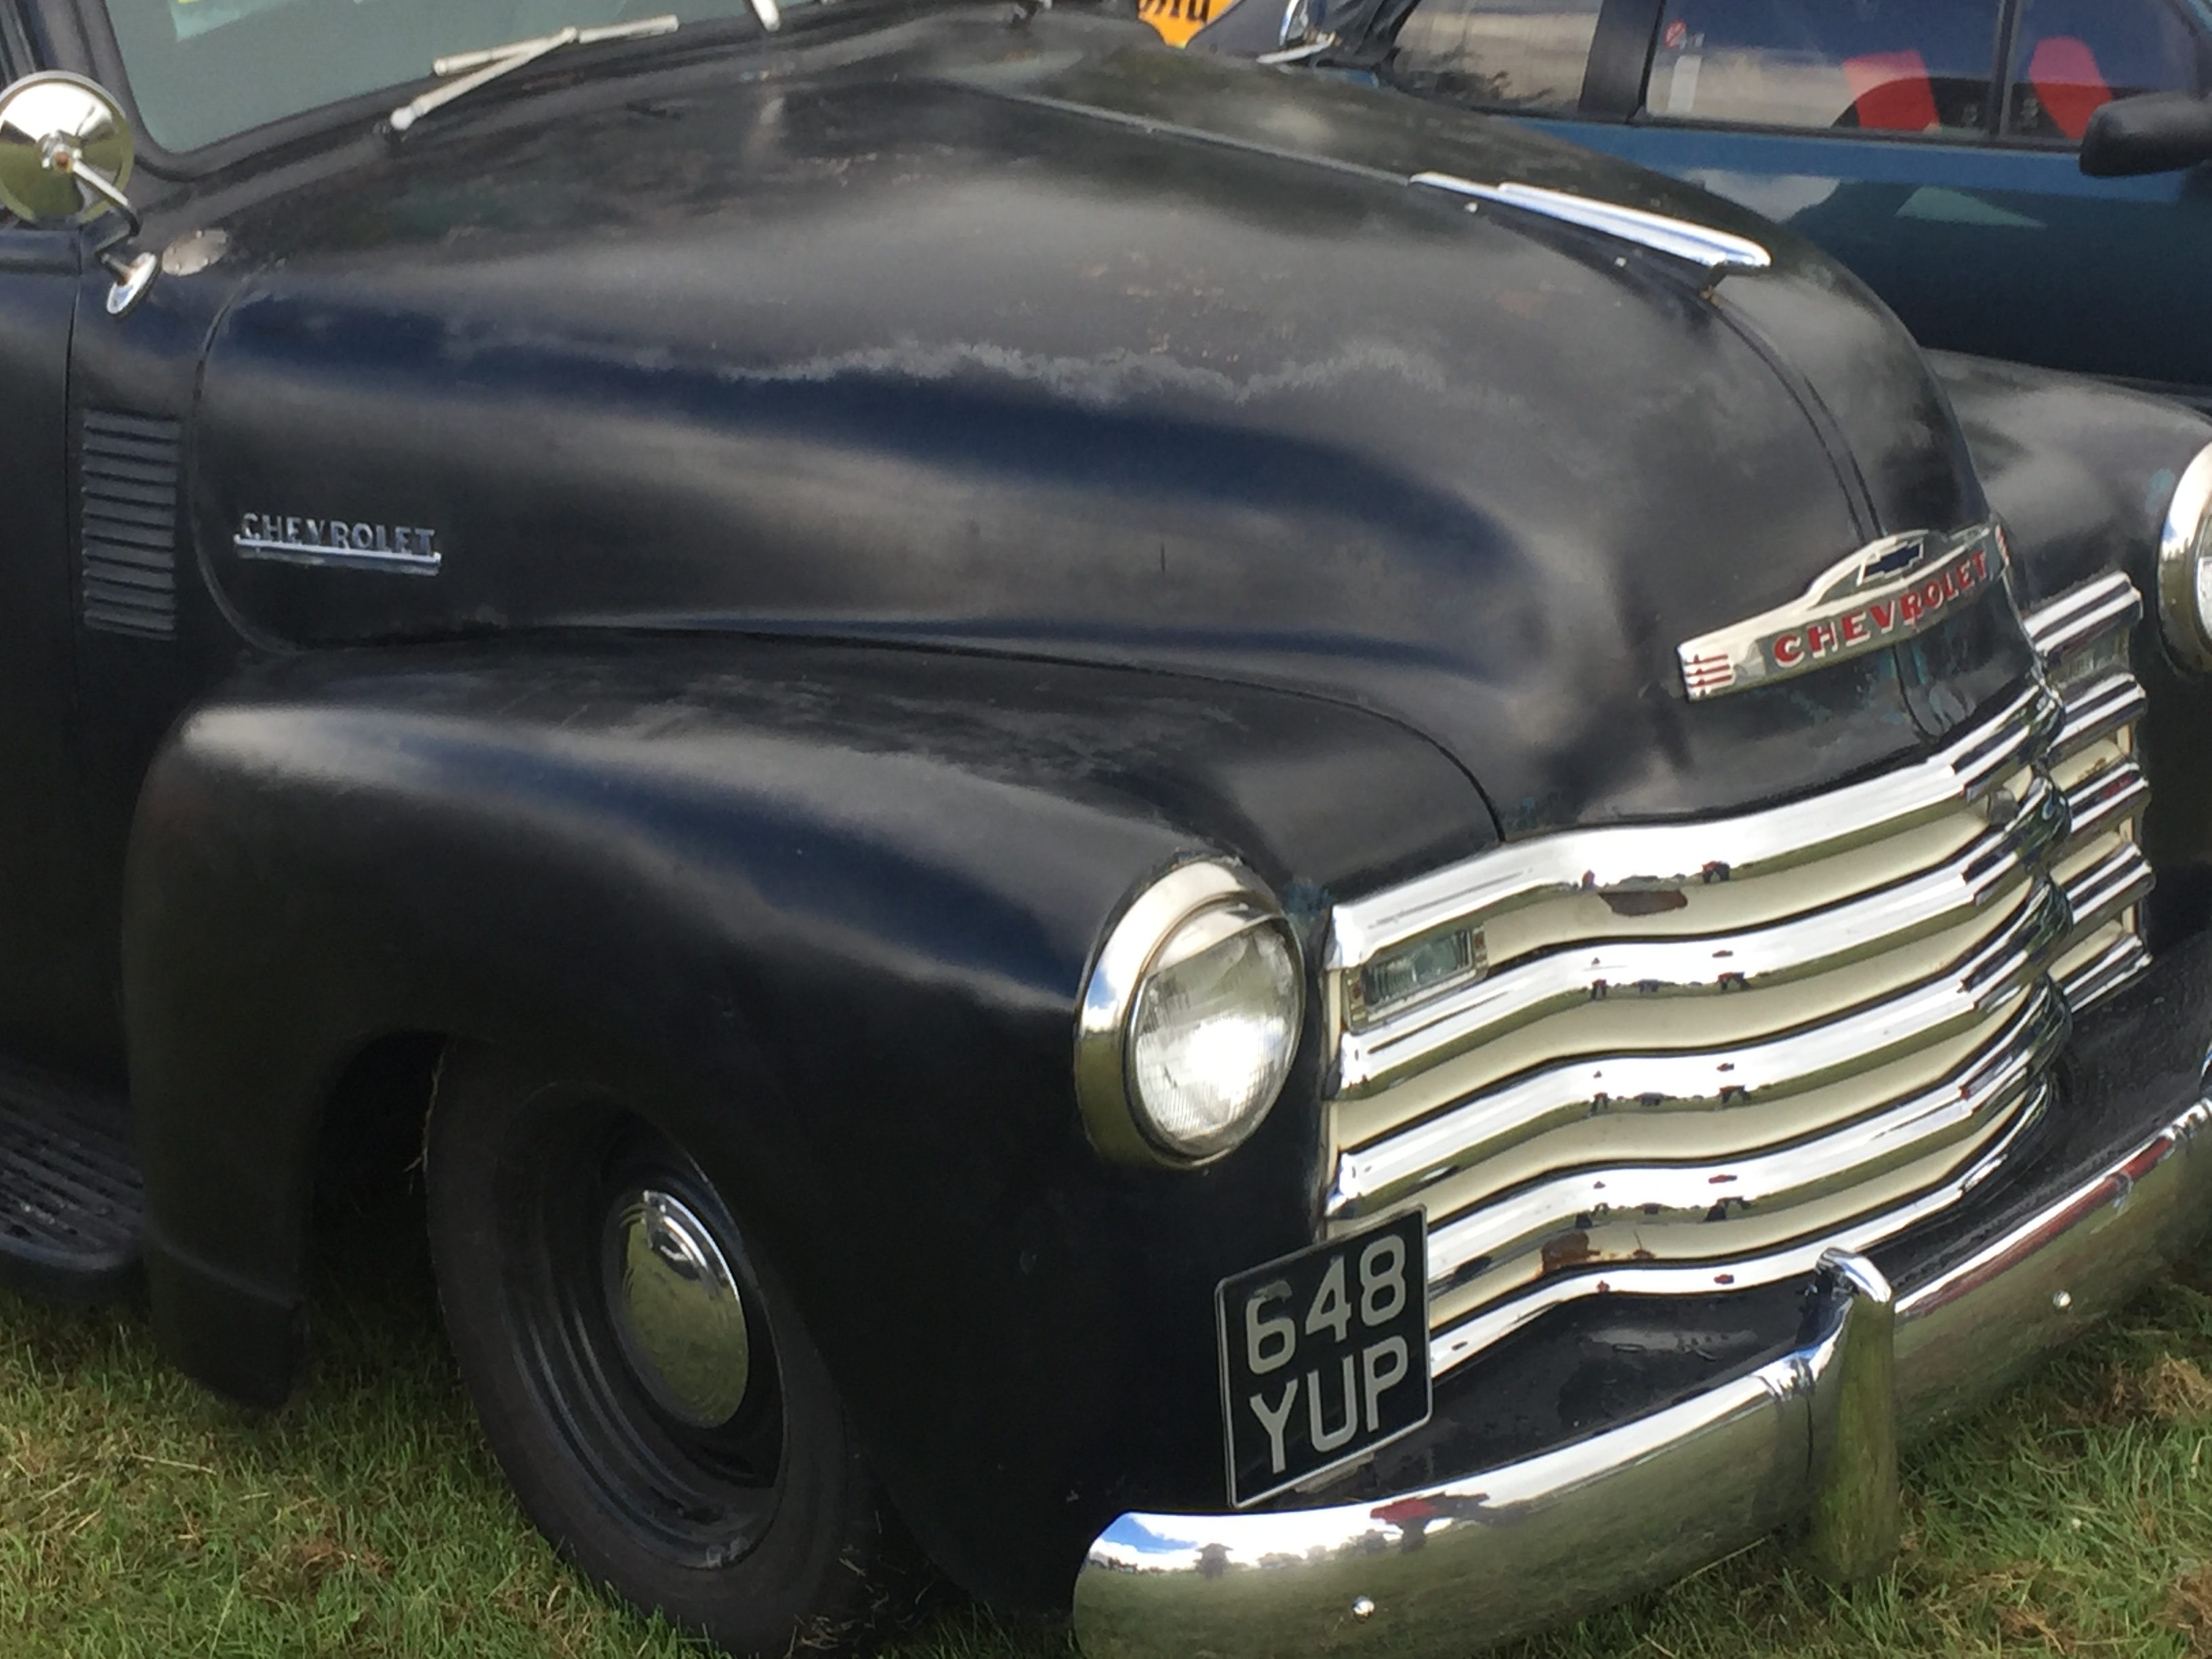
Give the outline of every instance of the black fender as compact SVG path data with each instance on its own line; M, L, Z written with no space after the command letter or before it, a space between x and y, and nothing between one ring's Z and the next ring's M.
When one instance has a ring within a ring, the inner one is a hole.
M1075 1010L1093 951L1127 896L1152 873L1194 853L1231 854L1273 884L1310 937L1330 900L1492 844L1492 822L1471 781L1432 744L1376 716L1311 698L1172 677L896 649L665 637L384 647L296 659L251 672L179 724L152 768L134 826L125 899L126 1016L149 1203L149 1270L158 1331L186 1370L235 1396L274 1402L292 1389L303 1357L302 1271L325 1103L352 1055L392 1032L507 1045L617 1089L736 1177L742 1217L790 1286L881 1474L923 1547L969 1589L1016 1607L1062 1604L1088 1538L1131 1503L1217 1504L1222 1495L1211 1291L1220 1277L1310 1242L1320 1196L1319 1061L1312 1031L1279 1107L1246 1147L1200 1172L1110 1170L1084 1138L1071 1083Z
M2145 599L2145 614L2132 645L2135 666L2150 697L2140 738L2154 793L2143 833L2160 883L2149 907L2152 941L2157 947L2212 925L2212 776L2202 764L2203 733L2212 720L2212 678L2180 667L2167 647L2158 616L2157 556L2163 526L2180 473L2212 440L2212 421L2186 405L2111 384L2029 367L1935 352L1929 356L1951 400L1990 503L2012 535L2016 592L2030 606L2098 576L2118 570L2130 575Z

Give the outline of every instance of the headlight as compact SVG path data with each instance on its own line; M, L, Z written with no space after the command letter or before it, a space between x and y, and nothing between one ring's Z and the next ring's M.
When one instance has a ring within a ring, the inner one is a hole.
M2188 668L2212 672L2212 446L2201 452L2182 476L2164 526L2160 560L2160 606L2164 633L2176 658Z
M1121 1162L1189 1165L1219 1157L1248 1139L1274 1104L1295 1057L1303 1015L1304 982L1296 943L1273 896L1249 874L1227 864L1206 861L1181 865L1148 886L1129 904L1099 952L1079 1019L1075 1073L1085 1126L1099 1152Z

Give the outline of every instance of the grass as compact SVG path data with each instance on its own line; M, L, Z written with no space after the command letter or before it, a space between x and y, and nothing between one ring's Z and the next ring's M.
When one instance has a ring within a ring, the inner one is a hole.
M320 1313L318 1372L305 1398L273 1417L244 1413L209 1397L163 1364L142 1311L67 1312L0 1296L0 1656L313 1655L651 1659L698 1652L684 1638L608 1602L568 1572L521 1520L478 1437L444 1349L417 1263L340 1260ZM2212 1258L2208 1254L2029 1383L1908 1457L1909 1539L1893 1572L1845 1594L1793 1574L1778 1549L1765 1545L1574 1630L1508 1650L1512 1659L1745 1659L1748 1656L2105 1654L2212 1656ZM1002 1629L978 1610L957 1606L895 1645L887 1659L1062 1659L1065 1638Z

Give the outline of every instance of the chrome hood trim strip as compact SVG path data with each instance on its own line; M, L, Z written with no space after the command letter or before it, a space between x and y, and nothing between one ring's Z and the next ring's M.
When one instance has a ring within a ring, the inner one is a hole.
M1541 187L1512 182L1486 185L1442 172L1425 172L1412 176L1410 183L1532 213L1650 249L1723 276L1733 270L1763 270L1772 266L1772 256L1765 246L1747 238L1687 220Z

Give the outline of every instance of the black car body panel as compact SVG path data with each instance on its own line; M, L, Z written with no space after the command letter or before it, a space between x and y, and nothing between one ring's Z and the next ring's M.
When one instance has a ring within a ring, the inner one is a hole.
M203 705L167 745L141 802L125 927L136 1091L147 1108L157 1296L168 1341L199 1374L264 1400L289 1391L298 1356L204 1316L202 1276L252 1267L255 1298L286 1320L298 1303L319 1119L299 1109L378 1037L432 1030L489 1042L560 1044L757 1173L744 1200L842 1377L870 1448L933 1557L1000 1601L1050 1606L1093 1534L1140 1489L1203 1498L1212 1486L1210 1289L1255 1247L1279 1254L1307 1237L1316 1184L1313 1109L1279 1111L1245 1155L1218 1171L1101 1183L1072 1105L1068 1033L1097 922L1147 875L1194 853L1232 849L1284 889L1310 932L1335 883L1357 887L1487 844L1487 813L1462 773L1420 739L1331 703L1170 678L872 647L639 640L332 653L254 677ZM1350 767L1363 778L1356 801L1333 787Z
M823 633L1212 672L1341 698L1428 732L1492 791L1508 833L1741 803L1895 758L1918 737L1881 671L1685 718L1670 694L1675 641L1800 590L1805 570L1767 550L1814 547L1834 556L1889 531L1957 528L1984 510L1936 392L1903 337L1815 258L1710 307L1674 271L1617 268L1610 246L1463 209L1403 179L1431 167L1620 189L1618 169L1534 140L1446 141L1418 106L1311 88L1319 134L1304 149L1262 149L1233 69L1160 56L1124 27L1066 17L1010 39L996 23L927 30L885 61L678 102L648 119L623 105L542 133L441 135L309 204L287 197L226 222L248 276L210 350L197 428L196 536L222 592L247 623L297 644L481 628L645 625ZM439 582L376 581L335 608L321 577L234 558L228 544L247 514L436 524L451 556ZM1189 134L1148 135L1162 100L1206 113ZM1579 416L1569 431L1509 389L1538 383ZM268 490L283 468L317 480L296 503ZM477 179L510 179L505 206L486 218ZM1048 71L1079 48L1096 71ZM1806 697L1824 704L1808 744Z
M1692 191L1523 132L1366 90L1166 51L1139 23L1085 12L849 3L761 41L722 38L592 75L520 76L396 138L353 109L150 165L137 181L151 250L194 249L122 319L79 239L0 222L0 448L37 481L0 527L0 584L25 584L0 754L46 816L0 846L0 899L35 921L0 962L0 1023L27 1054L130 1084L146 1170L149 1268L163 1340L192 1372L242 1398L281 1400L300 1376L310 1200L332 1091L363 1054L393 1039L535 1051L637 1099L749 1180L743 1200L916 1537L958 1582L1008 1604L1064 1608L1088 1547L1121 1514L1222 1505L1215 1285L1319 1237L1331 1197L1332 918L1346 903L1569 832L1740 818L1922 765L2045 674L2016 609L2120 572L2154 592L2159 480L2212 441L2212 424L2063 382L1928 360L1858 284L1798 239ZM1240 866L1279 898L1310 981L1297 1068L1252 1140L1200 1169L1113 1167L1085 1131L1071 1050L1103 943L1146 883L1194 857ZM1869 544L1981 524L2012 522L2012 574L1911 641L1786 681L1693 702L1681 642L1786 604ZM2206 819L2181 747L2203 690L2162 659L2154 613L2136 631L2173 941L2201 931ZM1422 172L1542 185L1716 226L1763 244L1771 267L1723 278L1621 241L1412 182ZM1606 1417L1534 1399L1493 1408L1465 1380L1388 1471L1473 1444L1547 1449ZM95 10L4 0L50 66L116 76ZM173 564L119 613L102 601L101 516L136 489L139 550ZM1711 1302L1745 1366L1794 1336L1794 1290ZM1606 893L1614 916L1647 919L1683 896ZM1630 1316L1583 1308L1576 1356ZM1679 1379L1663 1364L1616 1397L1649 1405Z

